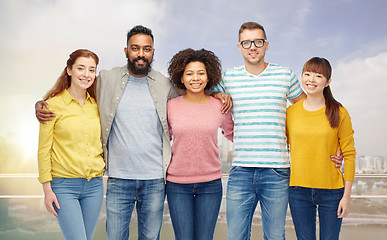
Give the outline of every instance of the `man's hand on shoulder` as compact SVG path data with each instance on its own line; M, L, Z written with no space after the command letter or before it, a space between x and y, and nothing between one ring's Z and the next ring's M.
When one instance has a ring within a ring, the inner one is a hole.
M48 121L50 121L55 117L55 113L54 112L43 109L43 107L47 107L45 108L49 109L49 105L45 101L41 100L41 101L36 102L35 107L35 113L36 117L40 123L44 124Z
M223 106L221 110L222 110L222 113L228 113L232 108L233 104L231 96L227 94L219 92L214 92L210 94L212 95L211 96L222 101L224 105Z

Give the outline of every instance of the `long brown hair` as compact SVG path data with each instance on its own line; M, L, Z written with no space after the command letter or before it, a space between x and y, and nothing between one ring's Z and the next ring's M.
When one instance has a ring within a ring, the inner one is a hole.
M326 107L325 113L332 128L338 127L340 119L339 110L340 106L343 106L334 98L329 85L323 89L323 94L325 99L325 103ZM323 75L327 80L331 79L332 68L328 60L324 58L317 57L313 57L307 61L304 65L302 72L304 73L305 71L318 73Z
M69 59L67 60L67 64L63 71L57 80L53 88L45 95L44 100L46 100L52 97L53 97L64 90L69 88L71 84L71 77L68 75L67 70L68 67L71 70L76 60L80 57L89 57L93 58L97 66L99 62L99 59L97 55L89 50L85 49L78 49L69 55ZM91 97L95 98L96 93L96 89L97 77L96 77L93 83L87 90Z

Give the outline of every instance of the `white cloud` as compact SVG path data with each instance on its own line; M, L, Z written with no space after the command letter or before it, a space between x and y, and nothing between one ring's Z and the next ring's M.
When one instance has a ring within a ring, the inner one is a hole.
M332 85L332 90L334 95L348 110L351 116L355 134L356 145L359 154L370 155L387 155L387 151L385 147L387 128L386 122L387 116L387 88L385 85L387 81L386 73L387 59L387 52L382 52L373 57L365 58L358 58L347 61L338 62L337 67L333 68Z

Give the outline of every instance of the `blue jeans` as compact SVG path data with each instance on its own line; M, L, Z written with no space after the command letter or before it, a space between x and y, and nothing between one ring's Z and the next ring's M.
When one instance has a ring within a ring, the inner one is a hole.
M237 240L246 240L250 239L251 231L251 226L253 217L258 201L260 201L264 239L272 239L274 240L285 239L285 224L288 202L288 196L290 168L258 168L233 166L230 171L227 188L226 203L227 224L228 234L228 239Z
M216 180L207 182L188 184L180 184L167 181L166 189L168 205L176 240L212 240L218 216L222 198L222 183L220 178Z
M88 181L84 178L59 178L53 177L51 185L52 189L56 196L61 209L57 209L54 203L54 207L58 214L57 220L58 220L60 227L65 238L71 240L91 240L93 236L101 209L103 200L103 182L102 177L96 177Z
M343 188L339 189L321 189L298 187L290 187L289 192L289 204L297 237L300 240L311 240L316 239L316 212L318 211L320 230L320 240L332 240L339 239L339 235L341 227L342 219L337 217L337 212L339 203L343 196L344 190Z
M165 195L165 184L163 179L145 180L132 180L124 179L108 178L107 183L106 205L107 217L106 227L107 235L107 239L112 240L128 240L129 236L129 225L133 209L135 205L138 219L138 239L143 240L152 240L159 239L159 235L162 223Z

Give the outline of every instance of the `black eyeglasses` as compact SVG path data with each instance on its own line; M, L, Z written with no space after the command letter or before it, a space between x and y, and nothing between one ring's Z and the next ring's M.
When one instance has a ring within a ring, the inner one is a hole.
M238 43L240 44L242 48L247 49L249 49L252 45L253 42L254 44L257 48L260 48L264 46L264 43L267 41L264 39L257 39L253 40L245 40Z

